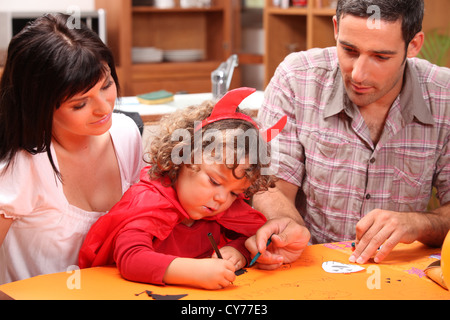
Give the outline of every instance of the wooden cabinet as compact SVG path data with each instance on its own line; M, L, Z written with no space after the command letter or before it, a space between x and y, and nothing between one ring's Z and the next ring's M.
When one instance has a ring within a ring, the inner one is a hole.
M288 54L295 51L305 50L316 47L326 47L335 45L334 33L332 19L335 14L335 8L330 7L337 1L327 0L308 0L306 7L290 7L285 9L273 6L273 0L265 0L264 18L265 40L265 55L264 59L265 71L265 77L264 84L268 84L277 67ZM447 14L450 10L450 0L425 0L425 14L423 24L423 31L426 33L431 30L438 29L441 33L449 35L450 25L448 21ZM450 57L447 62L448 67L450 63Z
M332 18L335 13L335 8L329 8L330 4L328 0L318 1L308 0L306 7L291 7L284 9L273 5L273 0L266 0L264 14L265 42L265 55L264 59L265 69L265 85L267 85L280 62L291 52L306 50L315 47L326 47L335 45L333 30Z
M178 6L167 9L161 9L151 6L133 6L132 0L96 0L96 8L105 8L107 16L107 41L115 56L122 91L122 95L133 95L163 89L174 92L185 91L190 93L211 92L211 72L215 69L232 54L236 52L239 36L235 21L239 18L239 0L213 0L211 7L199 8L182 8ZM132 47L154 47L165 51L170 50L203 50L205 56L198 61L174 62L132 63ZM239 71L235 70L233 77L233 84L239 82Z

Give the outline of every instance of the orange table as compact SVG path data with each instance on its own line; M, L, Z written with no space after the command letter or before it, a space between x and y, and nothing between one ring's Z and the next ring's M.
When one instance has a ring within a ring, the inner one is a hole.
M179 286L158 286L127 281L122 278L115 267L101 267L39 276L6 284L0 286L0 294L3 298L22 299L137 299L153 300L144 292L148 290L160 295L171 295L188 294L182 299L195 300L273 300L306 299L339 299L343 300L366 299L450 299L450 292L429 279L424 273L425 268L440 257L440 249L427 247L417 242L410 245L399 244L382 264L369 263L362 266L366 269L357 273L337 274L325 272L322 268L322 263L328 261L336 261L347 264L351 251L350 242L335 243L309 246L297 262L282 266L279 270L267 271L250 268L242 275L238 276L232 285L222 290L211 291Z

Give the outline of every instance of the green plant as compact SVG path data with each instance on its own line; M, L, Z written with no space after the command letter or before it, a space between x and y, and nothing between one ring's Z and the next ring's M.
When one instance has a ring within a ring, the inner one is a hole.
M427 207L427 211L432 211L440 207L440 202L437 197L437 192L436 188L433 187L432 192L432 194Z
M442 66L446 66L449 55L450 45L450 25L446 33L446 34L439 33L437 29L431 31L426 33L425 38L424 44L420 53L419 57L427 60L437 65Z

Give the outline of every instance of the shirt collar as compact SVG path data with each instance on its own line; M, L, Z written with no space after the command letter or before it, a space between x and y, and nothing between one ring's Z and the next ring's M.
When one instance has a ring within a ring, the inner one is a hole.
M400 105L402 109L401 112L403 117L407 123L411 123L414 118L423 123L432 125L435 123L432 115L426 104L422 94L422 90L419 83L417 74L407 59L406 63L403 87L400 93ZM335 85L328 98L329 103L325 106L324 113L324 118L325 118L335 115L348 108L348 112L353 113L351 109L353 104L349 98L345 90L341 73L339 66L334 71Z
M400 105L402 109L401 112L403 117L407 123L411 123L415 117L419 122L426 124L434 125L435 123L432 114L424 100L421 87L419 83L418 76L415 70L411 66L411 65L407 59L406 65L404 81L402 90L400 94Z
M342 77L341 72L338 65L334 70L334 76L333 74L334 81L334 85L329 97L327 98L328 102L324 109L324 118L330 117L335 115L341 112L347 104L344 100L348 99L345 91Z

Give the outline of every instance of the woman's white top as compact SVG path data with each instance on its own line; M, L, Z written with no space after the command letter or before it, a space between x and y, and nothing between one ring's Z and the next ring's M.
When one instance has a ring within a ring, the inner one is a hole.
M46 153L33 155L21 150L16 156L13 165L2 176L6 163L0 163L0 215L14 219L3 243L0 249L0 284L27 278L38 275L57 272L70 271L77 265L79 249L90 227L104 212L88 212L69 204L64 194L61 182L55 174ZM142 141L138 128L132 119L122 114L114 113L110 132L119 164L123 193L134 183L138 181L140 169L142 168ZM55 152L52 146L51 150L53 158L58 168Z

